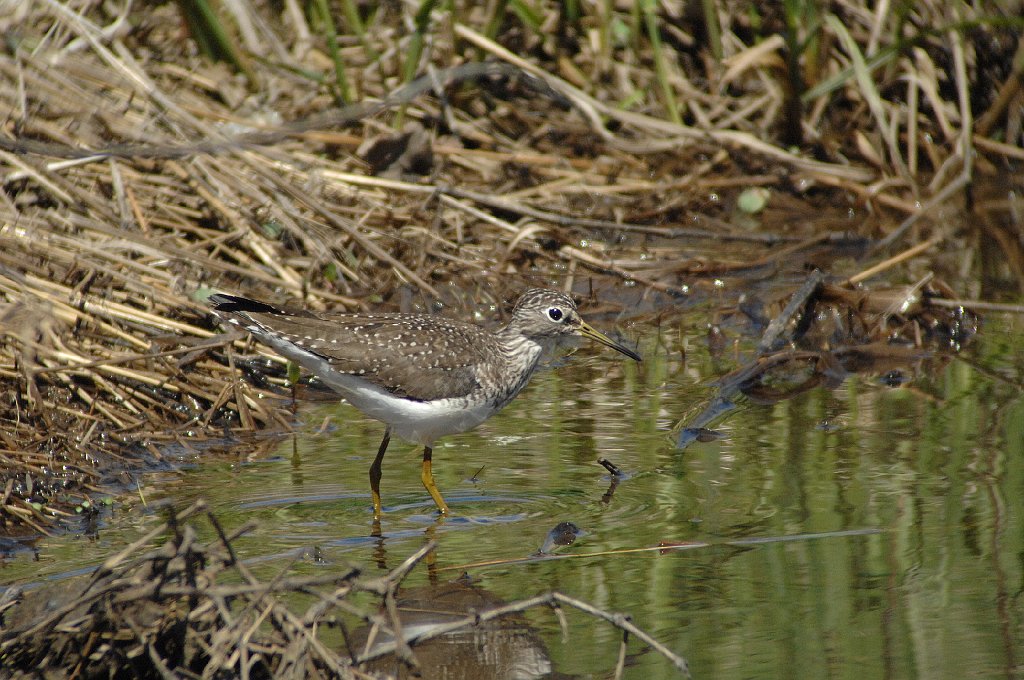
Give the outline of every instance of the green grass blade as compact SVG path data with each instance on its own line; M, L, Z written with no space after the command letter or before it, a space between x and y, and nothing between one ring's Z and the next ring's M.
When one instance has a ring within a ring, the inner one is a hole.
M682 120L671 84L669 83L668 70L658 24L656 0L639 0L641 10L653 53L657 77L669 118L673 123L682 124Z
M324 32L324 36L335 70L335 82L337 90L336 98L345 105L353 100L346 78L344 65L337 39L337 30L327 0L313 0L313 8L319 24Z
M721 37L721 29L716 4L714 0L701 0L701 5L705 29L709 46L716 62L720 63L724 55Z
M255 82L255 76L231 35L213 8L207 0L178 0L178 4L191 34L202 53L215 60L228 62L237 70L245 75L251 82Z
M365 25L353 0L342 0L341 4L346 22L351 30L358 38L363 47L369 61L376 61L380 55L373 46L367 35Z

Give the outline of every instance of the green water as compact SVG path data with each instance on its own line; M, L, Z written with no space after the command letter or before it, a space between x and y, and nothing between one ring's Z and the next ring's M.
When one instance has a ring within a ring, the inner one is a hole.
M145 480L142 499L114 507L93 536L67 536L39 542L36 554L19 553L0 566L3 583L32 583L89 568L162 520L160 501L205 498L229 529L254 519L258 528L235 545L267 577L287 567L313 573L356 562L372 573L396 566L429 538L437 539L436 578L454 579L470 564L497 560L498 564L467 569L479 585L505 601L555 589L608 610L621 611L688 661L696 678L1024 678L1024 353L1020 352L1021 321L992 315L978 338L958 359L925 361L909 371L915 378L895 389L872 376L852 376L837 390L818 389L770 406L742 401L715 426L725 437L677 451L672 427L699 412L714 394L713 380L733 366L728 359L711 360L700 320L641 328L642 366L587 345L566 366L537 376L518 401L476 431L442 440L433 453L435 477L455 516L440 521L419 481L418 450L396 440L384 462L382 538L373 537L366 473L383 429L342 404L312 404L299 412L306 427L268 460L183 459L180 478L163 473ZM539 610L527 616L559 673L610 678L621 636L610 627L570 611L567 643L553 615ZM557 560L508 562L535 553L552 527L569 520L586 532ZM645 679L678 677L664 658L632 641L625 676ZM603 455L629 474L608 498L609 474L594 462ZM682 542L705 542L708 546L676 551L623 552ZM417 570L409 584L426 583L425 569Z

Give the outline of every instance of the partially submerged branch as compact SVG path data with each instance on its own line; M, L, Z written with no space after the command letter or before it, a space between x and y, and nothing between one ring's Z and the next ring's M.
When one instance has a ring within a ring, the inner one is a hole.
M376 678L385 676L366 664L394 656L410 667L418 665L417 651L430 640L447 637L448 654L456 650L457 633L475 629L498 630L492 624L513 619L518 631L525 623L516 615L540 607L550 607L561 619L560 606L568 606L610 624L664 657L682 674L689 675L686 661L624 617L557 592L503 604L479 588L457 583L451 586L476 599L466 610L450 612L448 620L402 628L405 618L425 609L421 604L407 613L402 582L435 546L430 542L385 576L370 579L353 567L332 575L290 576L284 572L267 582L256 577L236 554L231 543L246 531L245 527L228 534L203 502L197 502L109 559L94 572L85 588L23 593L13 588L0 594L0 664L19 678L54 669L80 668L88 676L116 674L130 668L137 678L177 678L260 675L278 678ZM338 650L321 638L321 631L339 629L347 640L366 637L361 649ZM384 616L359 608L349 598L360 592L373 593L382 600ZM215 528L214 540L199 542L194 524L204 517ZM26 601L50 599L49 611L37 618L20 614L30 609ZM303 614L294 613L285 602L297 594L314 599ZM144 547L161 534L169 536L163 547L147 551ZM345 622L353 618L370 626L370 632L359 633ZM452 603L449 595L439 607Z

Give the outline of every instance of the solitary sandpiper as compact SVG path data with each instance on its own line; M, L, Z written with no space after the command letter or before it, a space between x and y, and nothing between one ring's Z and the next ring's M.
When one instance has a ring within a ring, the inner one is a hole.
M365 414L386 424L385 434L369 472L375 520L381 517L380 481L382 461L392 434L424 446L421 480L442 514L450 512L432 477L432 443L441 436L471 430L512 401L526 385L542 357L563 338L579 335L591 338L639 362L642 357L591 327L580 318L574 301L564 293L543 289L530 289L517 300L507 326L495 331L436 315L392 313L344 313L326 314L282 309L260 301L224 294L212 294L209 299L217 315L224 321L245 329L277 352L309 370Z

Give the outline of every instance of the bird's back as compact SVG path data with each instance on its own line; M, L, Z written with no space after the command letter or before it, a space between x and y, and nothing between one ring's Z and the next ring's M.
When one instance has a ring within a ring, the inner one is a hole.
M478 326L439 316L395 313L363 314L359 313L323 314L287 310L256 301L227 295L215 295L210 298L216 312L227 321L249 331L283 355L319 374L328 366L332 371L364 380L398 397L420 401L428 401L472 394L486 388L492 381L491 368L506 361L497 335Z

